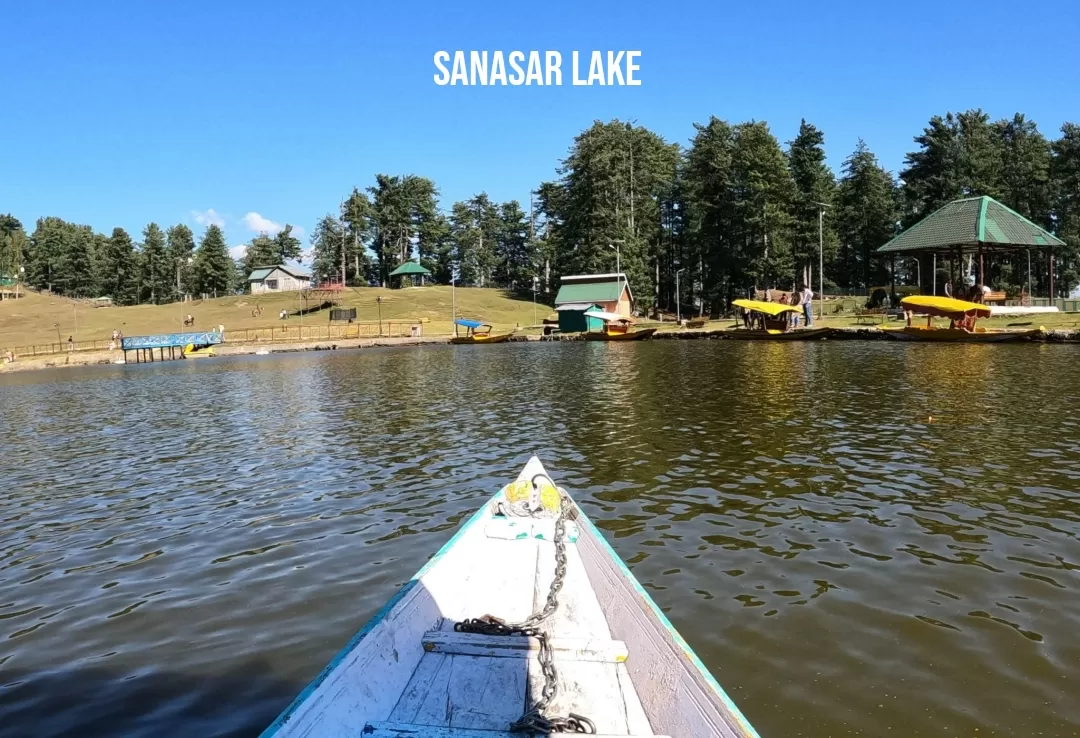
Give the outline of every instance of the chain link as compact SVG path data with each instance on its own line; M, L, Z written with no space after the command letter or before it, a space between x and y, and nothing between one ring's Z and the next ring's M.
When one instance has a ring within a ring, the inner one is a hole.
M557 694L557 673L549 635L540 626L555 613L559 606L558 596L563 586L567 568L565 525L571 503L567 496L560 490L560 511L556 520L554 539L556 564L555 573L544 606L520 623L509 624L491 614L478 618L466 619L454 625L454 631L504 636L519 635L536 638L539 643L538 662L544 677L540 699L535 701L531 708L510 726L510 732L539 734L564 733L595 734L596 730L593 722L586 717L570 712L567 717L549 716L544 714Z

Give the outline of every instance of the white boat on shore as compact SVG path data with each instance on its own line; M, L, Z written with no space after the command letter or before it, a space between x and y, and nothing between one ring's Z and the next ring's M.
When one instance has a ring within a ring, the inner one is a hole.
M514 482L508 484L468 520L446 545L394 596L262 734L264 738L498 738L574 731L603 736L669 736L673 738L756 738L756 732L583 512L549 477L537 457L532 457Z

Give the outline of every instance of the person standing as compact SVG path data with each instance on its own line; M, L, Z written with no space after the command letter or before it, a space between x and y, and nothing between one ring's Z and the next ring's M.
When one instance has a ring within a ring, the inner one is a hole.
M953 296L952 282L950 277L946 282L944 286L944 293L946 298L952 298Z
M808 284L803 286L801 303L804 311L806 328L813 328L813 292Z

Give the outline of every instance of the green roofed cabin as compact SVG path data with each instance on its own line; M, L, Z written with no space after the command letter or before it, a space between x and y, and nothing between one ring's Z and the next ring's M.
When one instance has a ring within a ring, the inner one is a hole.
M603 311L615 313L627 317L631 316L633 298L626 276L622 273L562 276L561 285L555 300L556 310L561 305L576 303L588 303L598 305Z
M603 328L602 322L594 318L587 318L584 313L591 310L598 310L630 317L632 309L632 295L628 281L623 273L565 276L561 278L561 285L555 300L555 308L559 316L559 329L561 333L584 332Z
M559 324L559 333L577 333L603 330L604 322L599 318L587 316L587 312L599 310L599 306L592 303L567 303L556 308Z

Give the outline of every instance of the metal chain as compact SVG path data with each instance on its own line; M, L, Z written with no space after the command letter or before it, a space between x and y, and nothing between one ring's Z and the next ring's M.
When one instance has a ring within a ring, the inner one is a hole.
M536 638L539 642L538 662L544 675L544 683L540 698L516 721L510 725L510 732L539 734L558 733L596 734L594 722L583 716L569 712L567 717L547 716L543 714L557 694L557 674L549 635L540 627L559 608L558 595L564 584L567 567L565 532L565 522L569 515L570 501L565 494L560 494L560 511L556 520L554 538L556 563L555 574L543 608L531 615L522 622L510 624L492 615L467 619L454 625L454 631L506 636L519 635Z

